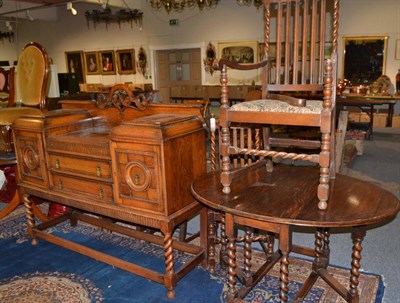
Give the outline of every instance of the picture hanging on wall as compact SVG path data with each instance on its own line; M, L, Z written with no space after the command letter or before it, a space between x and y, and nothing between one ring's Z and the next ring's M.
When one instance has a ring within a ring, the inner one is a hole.
M100 74L100 70L101 66L99 62L99 56L97 52L85 52L84 55L85 68L85 72L87 75L91 75Z
M113 50L109 50L105 51L100 51L99 54L99 58L101 61L101 73L104 75L111 75L116 74L115 58L115 54Z
M117 57L118 73L121 74L134 74L136 73L135 64L135 56L134 49L128 49L124 50L117 50L116 55L117 53Z
M81 51L72 51L70 52L65 52L66 63L68 74L70 74L72 79L76 81L78 83L85 83L84 71L83 66L83 52Z
M218 43L219 54L219 58L234 61L237 63L245 64L249 64L256 63L258 58L258 41L252 41L250 42L222 42Z

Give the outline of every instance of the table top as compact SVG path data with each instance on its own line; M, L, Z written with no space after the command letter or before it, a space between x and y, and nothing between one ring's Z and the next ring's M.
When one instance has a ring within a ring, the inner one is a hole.
M377 105L392 104L396 104L397 101L399 101L400 97L396 96L374 96L352 95L338 95L336 99L337 103L341 103L358 104L362 105L363 104L372 105L370 104Z
M192 193L196 199L211 208L243 217L268 222L302 226L323 227L352 227L379 223L394 217L400 209L400 202L393 194L369 182L338 174L330 184L331 188L327 210L318 210L317 188L319 180L319 168L312 167L276 166L272 173L267 173L264 164L257 164L254 168L248 169L248 173L234 179L231 185L231 194L223 194L220 179L220 172L213 172L199 178L192 183Z

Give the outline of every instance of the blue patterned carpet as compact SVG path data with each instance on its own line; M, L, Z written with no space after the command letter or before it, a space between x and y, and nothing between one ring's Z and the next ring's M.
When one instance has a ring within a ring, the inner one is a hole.
M0 222L0 302L22 302L39 303L54 302L105 302L126 303L141 302L151 303L167 302L186 303L202 303L225 302L225 278L219 275L219 271L214 275L200 268L196 268L180 281L176 289L176 297L173 301L166 298L166 290L164 286L68 250L40 240L38 246L32 246L25 234L26 226L26 218L22 214ZM54 234L124 259L133 261L148 268L160 270L164 268L163 249L158 246L106 232L84 225L72 228L65 224L51 230ZM246 298L246 302L279 302L279 269L275 267ZM366 303L381 302L383 294L383 285L380 276L362 273L359 286L362 292L360 302ZM310 261L292 258L290 268L290 298L297 291L310 271ZM304 302L344 302L323 281L319 281ZM329 269L346 285L349 269L333 268ZM177 267L186 260L186 256L177 254Z

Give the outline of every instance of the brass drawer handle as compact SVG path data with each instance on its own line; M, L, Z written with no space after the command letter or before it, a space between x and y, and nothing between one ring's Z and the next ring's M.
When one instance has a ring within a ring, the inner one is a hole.
M102 198L100 199L104 198L104 189L103 188L99 188L99 198Z
M59 179L58 184L58 188L61 190L63 190L63 180L61 179Z
M97 166L96 171L96 173L97 177L101 177L102 175L102 167L101 166Z
M56 169L60 169L60 160L58 159L56 159L55 164Z

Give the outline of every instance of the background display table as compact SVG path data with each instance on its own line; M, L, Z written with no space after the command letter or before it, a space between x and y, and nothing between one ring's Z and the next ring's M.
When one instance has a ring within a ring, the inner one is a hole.
M366 123L367 127L367 138L369 139L373 134L373 128L374 110L376 106L388 105L388 116L387 120L386 127L391 127L394 113L394 107L397 101L399 101L400 96L378 96L370 97L372 96L352 95L349 96L341 95L336 98L337 106L342 109L345 106L354 106L359 108L363 111L367 113L369 117L369 122Z

